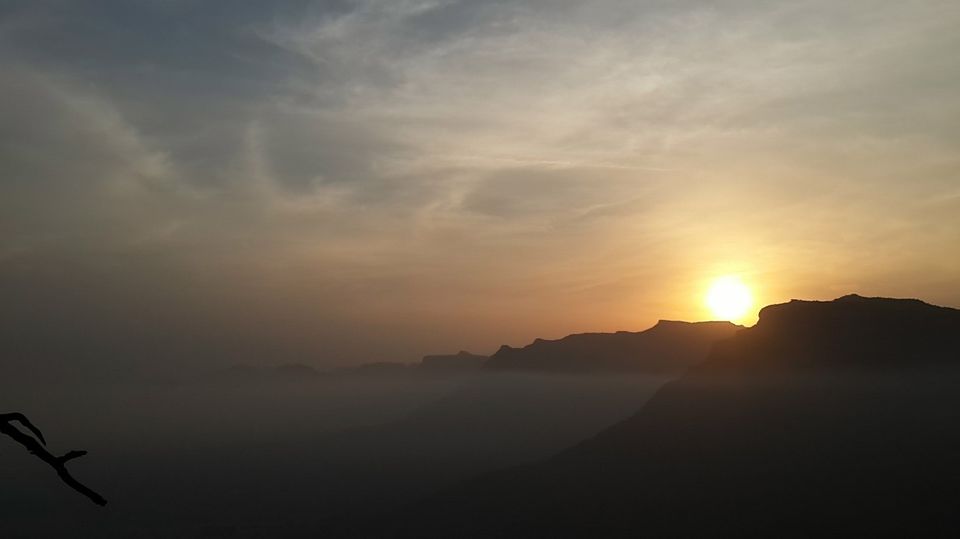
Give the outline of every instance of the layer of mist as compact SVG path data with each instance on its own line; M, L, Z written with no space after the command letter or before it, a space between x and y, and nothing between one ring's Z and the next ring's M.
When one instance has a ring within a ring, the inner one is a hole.
M106 511L92 511L87 501L64 488L53 473L16 445L0 442L0 471L4 487L0 496L0 515L7 537L62 536L113 537L245 537L346 535L440 488L480 473L535 460L556 452L631 414L665 381L663 377L637 376L502 374L394 374L285 377L267 377L265 371L239 370L191 381L89 385L61 383L13 387L0 395L0 409L21 409L46 432L49 446L58 450L82 448L91 454L71 464L73 473L99 489L110 502Z

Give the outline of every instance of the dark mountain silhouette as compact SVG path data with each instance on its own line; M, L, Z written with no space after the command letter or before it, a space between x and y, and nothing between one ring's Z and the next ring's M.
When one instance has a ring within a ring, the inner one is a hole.
M426 356L417 371L471 372L498 359L504 367L483 368L481 376L469 376L450 394L418 408L400 421L372 428L356 429L350 437L326 442L329 447L345 443L355 447L357 439L390 440L392 456L413 460L429 456L435 468L443 468L441 461L458 464L449 467L459 471L487 470L504 465L528 461L551 454L635 412L661 385L694 362L704 360L710 346L741 328L727 322L684 323L662 321L648 331L572 335L556 341L538 340L520 351L506 347L490 359L464 352L450 356ZM514 363L536 362L546 372L515 367ZM382 441L365 444L374 449L376 458L383 461ZM504 350L518 353L512 358Z
M686 322L661 320L653 327L641 332L592 333L574 334L555 340L536 339L529 345L517 349L504 344L493 356L478 355L462 350L456 354L425 355L419 364L384 361L365 363L332 371L333 375L377 377L393 376L442 375L507 372L581 374L635 373L666 376L679 374L692 365L704 359L715 342L730 337L741 327L728 322ZM275 367L260 367L237 365L218 372L211 378L229 381L302 380L316 378L323 373L301 363Z
M444 355L427 355L422 358L419 368L424 371L441 373L454 372L466 372L478 370L488 358L487 356L478 355L462 350L456 354Z
M364 529L364 524L378 521L384 513L447 486L488 471L530 462L557 452L630 415L661 387L666 378L647 376L541 375L496 373L472 377L463 386L395 421L347 429L299 439L294 454L284 461L313 463L306 469L298 470L297 482L325 467L329 468L310 487L310 499L316 499L319 491L333 495L321 505L324 512L335 514L337 527ZM318 533L328 538L351 534L335 527L331 518ZM288 477L268 479L284 489L293 479ZM381 536L375 532L359 536Z
M960 311L916 301L846 296L830 302L796 301L763 309L757 325L716 346L709 359L665 387L634 416L539 464L492 473L428 498L405 515L398 535L424 537L565 537L762 536L766 537L955 535L960 529L960 477L958 473L960 401Z
M486 358L463 352L455 355L425 357L419 367L406 369L422 380L433 378L434 373L466 373L457 387L444 396L421 406L397 421L359 427L320 436L300 445L305 456L291 460L312 459L321 462L337 462L336 472L322 481L326 487L337 485L338 525L350 530L359 523L378 520L371 515L475 475L497 469L533 461L557 452L634 413L654 392L694 358L672 354L673 364L652 375L637 368L621 371L596 368L590 371L478 369ZM563 359L582 360L588 368L591 358L610 358L640 364L656 364L657 358L648 356L687 336L686 356L700 352L699 361L705 358L709 345L739 329L730 323L693 324L665 322L644 333L595 334L561 339L558 351ZM348 535L343 529L324 528L324 533L334 536ZM378 503L371 503L370 484L384 485L375 490Z
M504 345L486 362L485 367L489 370L574 373L591 372L642 372L650 374L675 374L704 359L711 346L718 340L732 336L740 327L728 322L700 322L696 323L660 320L654 327L641 332L589 333L570 335L558 340L536 339L533 343L522 348L514 348Z

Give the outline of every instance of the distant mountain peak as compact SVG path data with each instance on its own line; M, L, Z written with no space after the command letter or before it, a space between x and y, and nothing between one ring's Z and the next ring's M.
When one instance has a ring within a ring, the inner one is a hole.
M934 305L915 298L897 298L877 296L863 296L855 293L851 293L832 300L834 302L854 302L879 303L881 302L890 304L895 303L907 304L905 303L933 306Z
M742 327L726 322L687 322L671 320L661 320L648 330L638 332L620 331L613 333L580 333L553 340L538 338L520 349L504 345L491 357L486 366L490 369L548 372L639 372L664 374L679 372L704 358L714 342L731 336Z
M821 367L842 366L859 368L890 367L912 367L956 359L960 343L960 310L932 305L916 299L869 297L851 294L828 301L795 300L765 307L760 311L758 323L739 334L727 347L731 351L727 356L739 358L707 362L716 366L740 364L744 361L756 361L757 365L786 367L791 366Z
M691 324L691 322L682 321L674 320L661 319L650 329L667 328L676 327L680 327Z
M815 312L819 314L830 313L841 313L858 314L866 316L884 314L906 314L910 312L924 312L947 311L960 312L956 309L933 305L918 299L909 298L869 297L854 294L849 294L827 301L792 299L788 303L773 304L762 308L759 313L760 323L771 316L786 313Z
M427 355L422 358L419 368L423 370L443 372L454 372L452 371L465 372L472 371L480 368L487 359L487 356L473 354L465 350L461 350L455 354L441 355Z
M743 327L728 321L686 321L676 320L660 319L655 325L646 331L657 329L690 328L699 326L702 327L712 326L719 327Z

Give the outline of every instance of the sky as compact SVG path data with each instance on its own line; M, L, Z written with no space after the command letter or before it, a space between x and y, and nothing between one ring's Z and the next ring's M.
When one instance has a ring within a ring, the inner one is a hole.
M820 0L783 2L633 1L204 1L168 0L76 1L11 0L0 5L0 335L5 350L0 369L96 371L296 362L330 366L370 361L412 361L425 354L467 349L481 353L574 332L645 329L660 319L708 320L703 299L711 279L734 274L751 287L757 307L794 298L829 299L849 293L917 298L960 307L960 3L953 1Z

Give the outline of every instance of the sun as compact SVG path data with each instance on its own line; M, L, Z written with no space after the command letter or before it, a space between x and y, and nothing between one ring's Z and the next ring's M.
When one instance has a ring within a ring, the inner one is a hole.
M753 303L752 295L749 289L737 276L723 276L714 280L710 287L706 297L706 304L717 319L736 321L745 317Z

